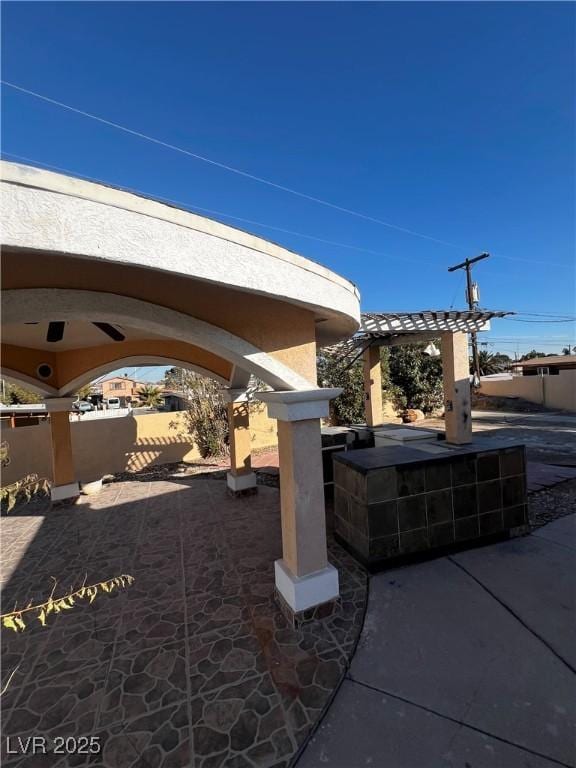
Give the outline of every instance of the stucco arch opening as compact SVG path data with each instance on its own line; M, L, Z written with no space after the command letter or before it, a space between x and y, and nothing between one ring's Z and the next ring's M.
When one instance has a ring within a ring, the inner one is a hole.
M62 396L72 395L79 389L85 385L120 368L159 366L164 367L177 367L193 372L211 379L224 386L228 386L229 380L212 371L185 360L167 357L143 355L119 358L91 369L71 380L59 389L58 394Z
M232 492L244 492L255 483L251 471L245 399L248 376L253 374L274 390L258 394L278 426L283 558L275 562L276 588L290 610L296 613L333 600L338 594L338 575L327 559L320 420L329 414L329 402L340 390L319 388L316 379L316 348L353 335L359 325L359 294L354 285L325 267L256 236L187 211L102 185L3 161L2 195L3 297L2 308L3 366L15 377L47 394L53 462L52 498L60 501L79 493L70 433L71 392L97 375L131 364L176 363L228 382L228 410L231 429L231 467L227 484ZM93 334L103 326L117 328L106 340Z
M316 385L283 363L244 339L214 325L168 308L121 295L92 291L60 289L22 289L3 291L3 324L10 326L29 322L33 318L35 322L50 321L56 318L67 322L82 321L89 317L91 321L111 323L136 329L167 341L177 340L211 352L223 360L260 378L274 390L307 390ZM58 394L65 394L72 388L72 382L58 382ZM38 386L43 387L42 382L38 380Z

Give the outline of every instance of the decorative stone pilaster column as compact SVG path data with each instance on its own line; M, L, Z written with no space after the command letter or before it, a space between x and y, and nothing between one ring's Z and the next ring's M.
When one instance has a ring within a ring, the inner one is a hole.
M251 462L251 446L249 412L249 403L246 389L223 389L223 397L227 401L230 441L230 460L231 468L227 475L227 484L230 491L235 494L255 493L257 489L257 483L256 474L252 471Z
M318 615L318 608L334 601L339 595L338 571L327 561L327 548L320 425L319 419L329 415L329 401L341 393L342 389L316 389L304 391L260 392L257 396L267 404L269 416L278 420L278 435L283 553L283 559L275 561L275 576L277 595L283 608L294 622Z
M45 398L46 410L50 417L50 424L52 451L53 474L51 492L52 501L59 501L78 496L80 492L78 483L76 479L73 456L69 415L75 398L69 397Z
M365 417L367 426L377 426L382 424L382 382L380 360L380 346L369 346L363 353L364 390L365 400Z
M470 367L468 351L468 338L465 332L453 332L441 334L445 420L446 441L455 444L464 444L472 442L471 390L470 385Z

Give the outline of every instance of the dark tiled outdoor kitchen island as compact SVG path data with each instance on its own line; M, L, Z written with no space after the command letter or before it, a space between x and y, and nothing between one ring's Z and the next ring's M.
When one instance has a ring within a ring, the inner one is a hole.
M363 449L334 454L334 525L336 537L368 567L377 568L399 559L450 547L472 545L476 541L523 534L528 531L525 450L524 445L500 445L492 439L478 439L466 447L437 442L431 450L402 446Z

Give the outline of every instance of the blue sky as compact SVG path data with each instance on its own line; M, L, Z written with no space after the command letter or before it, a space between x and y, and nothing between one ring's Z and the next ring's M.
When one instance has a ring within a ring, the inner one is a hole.
M575 316L574 199L575 138L574 101L575 6L568 3L50 3L3 3L3 79L263 178L424 235L419 237L325 207L193 159L4 87L2 151L182 203L366 250L354 250L253 224L235 223L336 269L359 286L365 311L464 307L462 273L448 274L447 266L486 250L495 256L477 267L483 307ZM574 339L575 323L533 322L522 319L496 322L489 337L508 353L536 347L552 353Z

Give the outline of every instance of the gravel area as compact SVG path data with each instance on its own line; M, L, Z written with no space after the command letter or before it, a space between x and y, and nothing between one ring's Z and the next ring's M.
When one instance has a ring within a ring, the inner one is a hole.
M576 512L576 480L569 480L553 487L530 494L528 503L530 524L533 528L537 528L548 523L565 516Z

